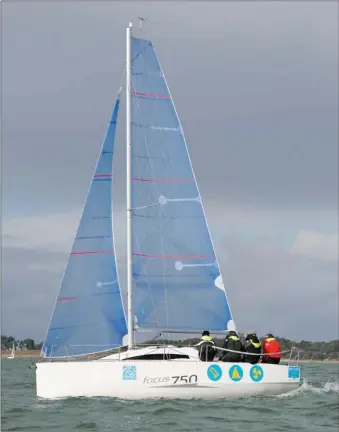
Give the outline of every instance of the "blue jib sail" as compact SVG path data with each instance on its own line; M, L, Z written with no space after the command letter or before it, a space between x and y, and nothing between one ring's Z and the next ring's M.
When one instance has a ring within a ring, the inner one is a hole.
M137 326L144 328L183 330L210 330L221 331L234 326L222 279L208 229L200 196L188 153L181 125L162 71L153 47L150 41L132 38L132 207L133 229L133 277L134 281L133 300Z
M128 332L121 298L116 265L112 226L112 165L116 125L119 107L119 98L115 105L112 116L100 154L77 232L51 320L46 339L43 346L42 355L49 357L61 357L71 355L81 355L109 350L122 344L123 337Z

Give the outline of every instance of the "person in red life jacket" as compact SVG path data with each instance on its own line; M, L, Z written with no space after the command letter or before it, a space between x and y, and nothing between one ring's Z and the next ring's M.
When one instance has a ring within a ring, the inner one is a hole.
M267 333L264 339L263 346L263 352L262 363L277 364L279 364L281 357L281 347L279 343L274 337L271 333ZM279 353L280 354L275 354L275 353Z

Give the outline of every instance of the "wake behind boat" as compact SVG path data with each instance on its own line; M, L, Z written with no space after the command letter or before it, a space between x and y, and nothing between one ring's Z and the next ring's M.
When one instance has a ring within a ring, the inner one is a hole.
M114 142L120 102L118 96L99 157L48 330L36 372L37 395L44 398L84 396L106 396L134 399L154 397L186 398L199 397L208 399L225 397L280 394L294 389L300 385L300 370L297 364L282 365L235 363L201 361L196 348L167 346L138 346L137 341L148 339L150 334L171 333L197 334L207 329L213 334L223 334L235 327L219 266L207 224L202 202L185 141L183 130L152 42L132 36L132 24L127 29L126 72L127 220L127 286L128 302L126 316L122 299L115 256L112 209L112 186Z

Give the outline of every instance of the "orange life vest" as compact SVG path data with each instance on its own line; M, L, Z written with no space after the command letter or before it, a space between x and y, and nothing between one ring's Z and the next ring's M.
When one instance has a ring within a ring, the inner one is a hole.
M272 353L276 353L281 351L281 347L278 341L274 338L268 338L264 340L263 349L263 354L268 354L270 355L263 356L263 359L267 360L269 358L281 358L281 354L271 354Z

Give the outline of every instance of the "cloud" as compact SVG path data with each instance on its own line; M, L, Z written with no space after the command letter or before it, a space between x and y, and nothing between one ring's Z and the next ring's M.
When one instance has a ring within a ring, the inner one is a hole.
M299 230L299 226L308 222L308 226L314 226L322 222L336 231L338 226L337 220L331 211L320 211L310 215L309 211L257 209L244 206L227 205L215 201L203 200L212 236L218 244L223 241L223 237L235 234L247 240L268 237L278 242L285 239L284 243L291 254L299 254L314 258L329 259L338 259L338 233L328 234L328 235L307 229ZM3 247L10 247L55 252L69 253L82 212L82 208L73 208L67 212L52 214L48 214L44 216L7 218L3 220ZM119 249L117 254L120 254L120 249L125 255L126 231L126 216L125 209L121 206L114 206L113 222L114 226L115 242Z
M70 249L80 217L80 209L73 209L68 212L48 215L41 217L19 217L3 220L3 247L7 247L36 250L41 251L58 252L67 253Z
M329 235L323 235L316 232L308 231L300 231L297 235L296 239L291 248L290 251L293 254L297 254L312 258L328 260L334 260L338 261L338 250L339 244L338 233L333 234Z
M27 264L25 268L26 268L27 271L32 272L40 272L38 273L45 272L50 272L60 274L60 273L64 268L64 262L63 260L61 261L56 261L45 263L40 262L40 261Z
M216 249L223 274L227 294L238 328L245 330L254 327L259 333L270 332L298 339L302 338L321 339L325 337L333 338L337 337L338 269L336 250L338 234L326 235L310 231L299 231L288 246L281 245L273 235L276 230L271 217L271 231L265 235L264 228L257 223L265 213L252 213L239 209L220 209L212 218ZM18 218L6 221L5 228L3 294L3 304L5 329L18 332L24 337L22 325L11 318L19 313L21 322L29 322L24 326L26 332L31 332L34 337L41 339L48 324L64 269L80 215L79 209L64 213L38 218ZM119 207L114 218L117 235L116 241L121 287L125 291L126 282L125 259L126 255L125 226L125 212ZM238 228L246 223L247 219L251 221L250 232L258 234L250 238L240 237ZM233 234L225 228L229 226L235 230Z
M76 232L82 213L82 209L75 208L67 212L52 214L48 214L44 216L7 218L3 222L3 247L17 248L56 253L60 252L67 254L69 253L76 234ZM124 237L121 227L126 222L123 220L125 216L125 211L119 208L114 211L114 219L115 231L120 235L116 236L119 240Z
M3 247L2 252L2 273L1 277L2 287L2 300L1 304L2 326L2 334L9 334L21 339L22 338L32 337L39 342L43 339L52 313L55 300L59 290L60 281L67 262L67 255L64 253L54 253L50 251L7 247Z
M201 2L195 4L194 20L190 3L127 2L91 4L62 2L58 4L7 4L3 6L3 142L4 176L3 198L5 211L26 212L32 208L42 212L67 211L72 204L81 205L119 86L124 62L125 25L138 7L147 13L149 20L143 34L154 41L183 124L197 177L204 196L221 198L235 206L250 202L253 207L308 208L314 211L319 208L338 208L338 126L337 5L281 4L237 4L221 2L211 5ZM116 149L116 179L123 188L125 143L124 113L122 109Z
M332 260L326 261L312 257L295 254L268 238L263 238L253 242L247 242L237 236L225 238L224 247L227 251L227 260L222 263L226 289L232 308L237 326L244 330L254 328L261 334L269 331L284 336L297 339L303 339L324 340L338 337L338 263Z
M181 119L237 325L246 328L256 325L258 331L266 331L269 325L275 332L298 337L321 337L323 333L334 334L337 298L338 184L338 41L337 4L245 3L196 3L193 20L191 3L128 2L78 3L19 4L7 2L2 7L3 25L3 171L2 175L4 271L3 282L4 323L16 331L28 330L42 338L41 329L47 326L53 303L72 243L95 162L120 82L125 53L125 25L139 8L149 19L142 34L154 42ZM126 228L125 211L125 145L124 110L122 106L118 124L114 165L114 187L116 244L122 287L125 287Z

